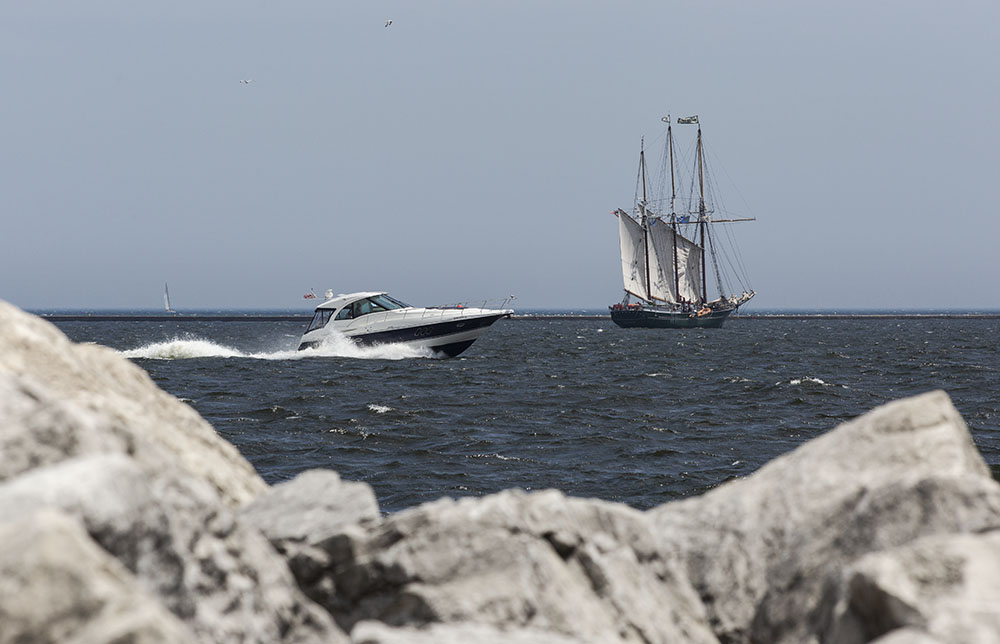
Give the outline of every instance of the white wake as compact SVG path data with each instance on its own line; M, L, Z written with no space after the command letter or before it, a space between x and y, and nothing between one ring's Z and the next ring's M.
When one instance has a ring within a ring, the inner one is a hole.
M170 360L208 358L235 358L269 360L294 360L319 357L332 357L366 359L397 360L415 358L434 358L433 352L414 348L401 344L389 344L364 347L360 346L341 334L331 334L318 347L304 350L286 349L269 352L250 353L205 339L195 338L176 338L162 342L151 343L137 348L120 351L121 355L127 358L138 359Z

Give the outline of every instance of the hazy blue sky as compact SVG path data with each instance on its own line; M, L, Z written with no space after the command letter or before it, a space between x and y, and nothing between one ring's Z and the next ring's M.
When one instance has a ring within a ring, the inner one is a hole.
M304 308L304 291L385 289L408 302L426 304L516 294L518 307L603 307L622 297L617 223L608 210L632 207L639 137L660 137L662 114L700 114L709 151L739 192L725 195L727 205L759 219L738 229L743 259L757 294L753 309L808 307L1000 308L1000 220L996 190L1000 168L1000 1L672 2L329 0L173 2L4 0L0 7L0 297L24 308L157 308L167 281L175 308Z

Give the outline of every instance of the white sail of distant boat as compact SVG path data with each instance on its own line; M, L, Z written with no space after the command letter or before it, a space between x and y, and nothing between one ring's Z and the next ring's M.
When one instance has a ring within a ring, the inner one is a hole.
M164 296L164 301L165 311L168 313L175 313L175 311L171 308L169 294L169 289L167 283L165 283Z

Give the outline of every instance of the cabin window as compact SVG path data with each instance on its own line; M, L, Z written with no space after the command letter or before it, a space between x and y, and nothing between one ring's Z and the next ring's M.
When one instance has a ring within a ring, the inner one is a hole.
M306 331L306 333L325 327L331 318L334 312L332 309L322 309L316 311L314 316L309 326Z
M345 320L354 318L352 306L346 306L337 313L335 320Z
M385 294L370 298L372 302L382 308L377 310L391 310L403 308L410 308L409 306Z
M357 317L373 313L386 312L384 311L390 310L380 302L378 300L378 296L371 298L367 298L354 303L354 316ZM385 303L391 306L391 303L387 302Z

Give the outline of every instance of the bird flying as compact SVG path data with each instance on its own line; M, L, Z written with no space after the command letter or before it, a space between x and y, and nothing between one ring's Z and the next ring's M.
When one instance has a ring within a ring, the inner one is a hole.
M384 26L387 28L388 27L392 24L393 21L390 19L388 19L385 24Z
M250 84L252 81L252 79L243 79L239 81L242 84Z

